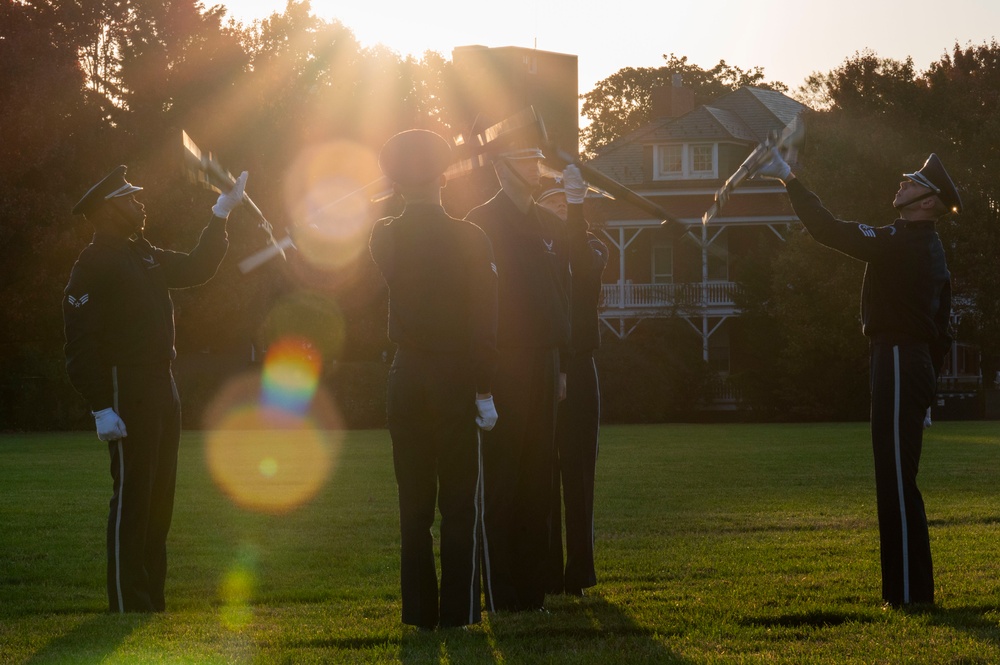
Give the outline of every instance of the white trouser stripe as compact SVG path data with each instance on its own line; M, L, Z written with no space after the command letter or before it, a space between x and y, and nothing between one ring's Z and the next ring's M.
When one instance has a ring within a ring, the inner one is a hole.
M115 578L119 612L124 613L124 608L120 569L121 565L120 550L120 530L122 514L123 496L125 480L124 449L121 438L116 442L119 462L119 478L118 499L116 508L115 541ZM120 416L117 369L114 365L112 372L114 409Z
M480 518L482 507L481 499L482 489L482 438L481 431L477 426L477 459L478 473L474 500L475 514L473 533L473 541L470 582L469 612L468 623L471 624L475 622L476 588L476 578L478 574L478 569L476 563L479 555L478 548L479 543L478 532L481 527Z
M910 603L908 547L908 533L901 459L900 438L900 389L901 385L900 370L899 347L894 345L893 349L894 371L894 447L898 497L901 521L903 580L903 603Z
M491 570L489 554L490 552L485 521L485 502L484 497L485 489L484 468L481 444L482 436L481 431L478 434L480 442L479 469L479 485L477 493L481 508L482 520L482 534L484 586L484 591L486 599L487 609L493 612L495 607L492 595L492 589Z

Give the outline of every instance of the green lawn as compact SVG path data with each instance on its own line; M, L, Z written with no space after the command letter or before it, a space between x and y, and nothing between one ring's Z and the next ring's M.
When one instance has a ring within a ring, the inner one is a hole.
M252 460L197 432L184 434L174 522L169 544L168 613L147 617L104 614L104 520L110 489L107 453L92 434L0 435L0 663L523 663L1000 663L1000 422L938 422L926 435L920 480L930 520L939 606L924 614L882 610L872 465L866 424L608 426L602 432L598 473L597 542L599 584L583 599L551 597L547 614L489 616L475 630L420 633L399 624L397 509L388 435L383 430L325 434L321 443L283 433L254 438ZM242 492L219 489L206 461L223 459L225 473L252 479L251 510L232 500ZM312 472L322 480L312 497L297 479Z

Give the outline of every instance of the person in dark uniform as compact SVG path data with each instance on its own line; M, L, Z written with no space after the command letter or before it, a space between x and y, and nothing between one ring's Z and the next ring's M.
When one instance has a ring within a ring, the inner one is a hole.
M107 526L107 589L110 612L156 612L165 611L166 541L172 517L180 430L180 406L170 364L175 357L173 307L168 289L192 287L212 279L228 248L226 221L231 210L241 203L247 175L244 171L231 190L221 195L196 247L188 254L153 247L143 236L145 210L133 195L142 189L125 181L126 166L119 166L91 188L73 208L73 214L83 214L96 230L91 243L81 253L72 270L63 298L66 367L71 383L88 403L95 418L98 439L108 442L113 488Z
M557 408L556 442L557 458L552 490L549 564L547 592L580 596L597 582L594 560L594 499L600 411L598 376L593 354L600 344L598 309L602 287L601 277L609 258L608 247L589 230L582 209L587 187L577 167L568 165L561 181L551 180L541 186L536 202L575 229L569 236L575 241L572 250L571 343L569 352L565 355L566 397ZM562 514L565 504L565 565L563 556Z
M796 214L816 241L867 263L861 299L862 332L870 339L871 431L875 467L882 575L882 598L891 607L934 603L934 586L928 527L922 495L916 485L925 417L936 390L937 374L951 342L949 331L951 288L944 248L935 228L935 220L962 208L958 191L937 156L932 153L920 170L905 175L892 203L900 218L879 228L837 220L795 176L775 149L757 174L783 181Z
M490 388L496 367L497 275L489 240L478 226L448 216L441 205L441 189L445 184L444 172L451 162L451 146L440 136L427 130L410 130L391 137L381 150L378 163L406 204L400 217L380 219L374 226L370 240L370 251L389 288L388 336L398 346L388 378L388 429L391 437L400 508L402 622L425 630L474 624L482 620L479 551L482 481L479 427L490 431L498 420ZM439 596L431 531L437 502L441 515L441 575Z
M484 437L485 504L483 554L484 593L487 611L524 611L544 609L545 578L550 522L550 498L555 457L554 438L557 400L565 396L565 375L560 373L560 352L567 349L570 338L570 260L564 225L555 216L535 204L532 195L539 183L540 149L511 142L493 155L493 163L502 188L492 199L467 213L466 219L482 228L492 243L499 276L498 335L499 368L493 387L497 408L503 416L495 429Z

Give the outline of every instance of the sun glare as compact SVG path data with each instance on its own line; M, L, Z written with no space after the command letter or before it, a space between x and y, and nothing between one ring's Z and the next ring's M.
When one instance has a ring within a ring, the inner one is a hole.
M286 208L296 227L294 239L303 258L314 268L330 270L350 265L360 254L367 250L367 241L373 214L372 197L388 187L378 168L376 155L360 144L344 141L336 141L306 148L301 152L288 170L284 195Z
M275 514L285 513L311 500L327 481L335 466L340 446L342 425L338 411L321 383L323 359L334 355L342 335L335 332L338 318L318 316L315 301L306 294L278 304L269 319L272 337L260 373L247 373L229 380L206 411L206 462L215 483L237 505L252 511ZM298 325L302 321L310 322L308 329ZM316 331L330 331L325 336Z

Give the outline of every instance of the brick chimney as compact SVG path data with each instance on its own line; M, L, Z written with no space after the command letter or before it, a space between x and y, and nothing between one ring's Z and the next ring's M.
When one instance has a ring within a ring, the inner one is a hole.
M688 88L683 87L681 75L675 72L672 77L672 84L668 86L658 86L651 91L651 119L656 120L678 117L694 109L694 91Z

